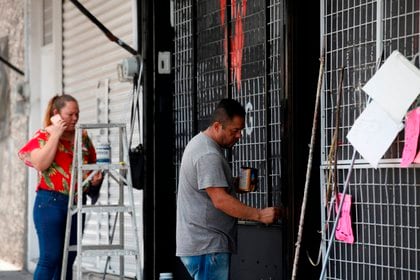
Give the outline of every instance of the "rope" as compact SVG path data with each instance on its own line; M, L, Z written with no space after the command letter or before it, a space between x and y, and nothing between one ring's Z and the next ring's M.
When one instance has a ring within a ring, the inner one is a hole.
M324 59L323 55L320 59L320 64L318 82L314 113L313 119L312 132L311 136L309 153L307 167L306 178L304 190L304 196L303 198L299 226L295 252L293 268L292 275L292 279L294 280L296 279L299 257L302 238L303 229L305 212L307 202L308 190L312 165L313 151L315 140L316 131L318 115L319 101L320 94L322 86L323 77L324 69Z

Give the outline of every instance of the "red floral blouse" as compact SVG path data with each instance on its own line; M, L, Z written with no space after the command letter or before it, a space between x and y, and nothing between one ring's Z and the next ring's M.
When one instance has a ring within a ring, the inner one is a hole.
M55 157L50 167L43 171L39 172L37 190L39 189L56 191L68 195L70 186L73 155L73 150L74 142L60 139ZM24 161L26 165L33 167L33 166L30 160L30 154L33 150L41 148L45 145L50 136L50 134L44 129L39 129L34 135L19 151L18 154L19 158ZM82 151L84 163L96 163L96 154L95 149L91 141L86 132L82 133Z

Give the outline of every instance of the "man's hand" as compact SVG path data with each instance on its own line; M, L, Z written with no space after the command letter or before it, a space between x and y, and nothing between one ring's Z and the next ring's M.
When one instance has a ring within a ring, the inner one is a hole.
M266 207L268 208L261 209L259 212L259 219L258 217L259 222L266 224L271 224L277 221L281 216L281 212L280 208L276 207Z
M279 207L271 207L260 209L248 206L243 203L226 192L226 188L222 187L207 187L206 191L212 201L213 205L218 209L233 217L260 222L266 224L270 224L276 222L281 216L281 211Z

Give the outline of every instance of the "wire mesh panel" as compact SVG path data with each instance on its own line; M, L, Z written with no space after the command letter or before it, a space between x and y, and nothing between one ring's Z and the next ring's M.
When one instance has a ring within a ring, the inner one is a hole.
M249 205L260 207L265 207L269 205L279 205L281 196L280 187L280 143L281 137L280 133L281 117L280 105L283 89L281 84L283 51L281 47L283 42L283 1L272 1L267 8L265 1L248 1L245 15L241 18L232 18L232 26L237 26L239 19L243 21L243 28L244 44L242 58L242 67L241 71L233 66L231 85L233 97L241 102L245 106L247 113L246 125L242 139L237 145L233 154L233 168L235 173L243 166L252 166L259 170L259 182L257 191L240 195L240 199ZM233 32L231 40L235 40L234 36L239 36ZM235 57L235 48L230 52ZM241 78L239 85L237 81L239 74ZM238 28L234 28L237 33Z
M323 237L329 242L331 238L335 211L325 210L335 206L325 207L331 199L331 189L335 185L338 192L343 191L345 179L350 171L349 164L354 150L346 137L354 122L369 102L368 96L361 89L381 64L394 50L398 50L410 60L419 50L418 42L419 34L419 1L348 1L322 0L323 43L325 43L326 63L323 93L321 107L322 113L321 148L322 154L321 191L324 230ZM414 165L409 168L400 168L399 164L404 144L404 132L401 132L380 161L378 169L372 169L363 158L357 154L355 167L349 179L349 193L352 197L352 226L355 239L354 245L335 241L328 259L326 279L420 279L420 238L420 205L420 169Z
M192 0L175 0L174 19L175 27L174 52L175 66L174 73L175 77L174 107L175 137L175 153L174 157L176 168L176 173L178 176L179 167L184 149L186 145L193 135L193 116L192 112L193 104L192 100L193 74L192 70L193 58L193 45L192 30L193 26L192 13Z
M396 168L387 168L373 169L357 168L352 172L349 188L352 198L352 219L354 231L355 244L348 244L336 241L329 258L328 275L327 279L420 279L420 229L419 225L420 217L420 179L417 168L400 169ZM344 180L349 171L341 168L338 172L339 182L338 187L342 189ZM336 212L332 212L332 216L327 225L328 233L330 237Z
M280 131L281 117L280 104L283 92L282 83L283 35L284 15L283 1L273 0L269 2L256 0L226 1L213 0L209 1L197 0L195 2L183 1L176 1L175 12L176 49L175 54L175 118L177 130L177 138L176 163L179 167L183 149L192 135L184 133L186 128L190 134L196 117L197 129L205 129L215 107L222 98L232 98L238 100L245 108L247 112L246 124L241 141L232 150L231 160L234 176L238 176L241 166L257 167L260 173L257 192L239 195L240 200L253 207L264 207L270 205L279 205L281 200L280 183L280 153L281 135ZM191 118L184 122L181 116L186 114ZM178 100L188 100L185 107ZM181 33L187 29L186 35Z
M268 67L266 71L268 81L266 89L269 97L267 107L269 119L268 126L270 138L269 139L269 148L270 154L267 159L270 168L268 172L269 181L271 185L272 205L281 205L281 161L282 157L281 150L281 128L284 122L282 116L283 108L281 108L281 103L284 97L284 89L283 78L285 77L284 70L284 63L285 51L283 46L286 40L283 32L285 24L285 2L282 0L270 0L266 11L267 25L266 38L268 46L268 59L267 63Z
M267 80L266 73L267 58L266 51L266 10L264 1L242 1L242 6L232 7L232 12L243 12L242 16L232 17L232 29L231 40L238 41L238 37L243 36L243 46L241 60L239 60L236 46L232 48L231 53L233 58L232 73L233 79L231 80L232 92L233 97L241 102L245 107L247 111L246 127L243 133L242 139L237 145L233 153L233 169L236 175L242 166L250 166L258 169L259 174L258 189L254 192L240 195L242 200L249 205L260 207L267 206L269 192L267 178L267 142L268 132L266 113L266 93ZM246 2L246 9L241 8L244 4ZM236 26L243 26L241 30Z
M226 13L228 7L221 5L221 1L215 0L208 1L204 0L197 0L197 107L198 121L200 129L204 129L208 126L211 115L219 101L224 98L228 97L226 72L227 62L225 52L228 46L225 38L227 30Z
M338 160L348 160L352 157L353 149L350 143L346 142L345 138L354 121L366 106L367 96L361 91L361 87L371 77L375 70L376 55L375 51L376 45L376 1L364 1L358 5L350 5L352 1L340 1L330 0L325 2L324 17L325 67L324 89L322 99L323 133L322 138L322 160L327 162L334 136L336 122L339 121L339 130L336 138L339 144L339 148L337 152ZM341 89L342 91L341 97L340 116L337 120L336 113L337 98ZM344 84L339 85L341 76ZM339 70L344 67L344 71Z

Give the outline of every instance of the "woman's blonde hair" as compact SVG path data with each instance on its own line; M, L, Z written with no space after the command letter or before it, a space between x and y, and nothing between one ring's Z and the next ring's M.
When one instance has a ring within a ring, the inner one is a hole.
M48 103L44 116L44 127L46 127L52 124L51 119L51 118L54 114L54 110L57 110L59 114L60 113L62 108L65 107L66 103L69 102L73 102L78 103L76 99L72 96L67 94L64 94L60 95L56 95L51 98Z

